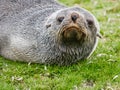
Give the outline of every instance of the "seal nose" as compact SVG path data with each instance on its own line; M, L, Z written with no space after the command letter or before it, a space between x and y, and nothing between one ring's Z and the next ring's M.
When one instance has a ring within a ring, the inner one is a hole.
M72 13L71 18L74 23L79 17L79 14L75 13Z

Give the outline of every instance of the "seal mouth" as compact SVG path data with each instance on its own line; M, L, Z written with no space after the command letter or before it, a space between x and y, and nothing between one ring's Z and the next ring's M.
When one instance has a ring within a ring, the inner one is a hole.
M84 28L83 30L83 28L76 25L69 25L71 26L67 26L62 29L62 33L61 33L64 40L67 41L73 41L71 42L75 41L73 42L78 41L80 40L85 37L83 36L86 36L86 32Z

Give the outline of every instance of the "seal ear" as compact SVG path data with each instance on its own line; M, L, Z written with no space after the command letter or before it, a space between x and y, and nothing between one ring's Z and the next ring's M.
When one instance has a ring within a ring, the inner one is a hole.
M98 32L96 35L97 37L102 38L103 38L102 35Z
M46 27L47 28L51 27L51 24L47 24Z

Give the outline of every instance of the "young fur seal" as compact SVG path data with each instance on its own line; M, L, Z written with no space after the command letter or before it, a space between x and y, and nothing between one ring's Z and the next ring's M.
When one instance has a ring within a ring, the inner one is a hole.
M6 58L13 60L28 62L37 63L52 64L65 65L69 65L81 60L88 58L93 52L95 49L97 44L99 33L99 26L98 22L94 16L88 11L82 8L78 7L67 7L53 0L0 0L0 55Z

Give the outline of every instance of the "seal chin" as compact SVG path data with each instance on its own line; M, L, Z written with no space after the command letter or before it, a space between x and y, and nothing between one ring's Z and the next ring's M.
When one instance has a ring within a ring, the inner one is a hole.
M69 26L71 27L67 27L62 30L62 39L65 41L73 42L80 41L83 37L84 39L85 33L83 31L82 29L81 31L81 28L74 26Z

